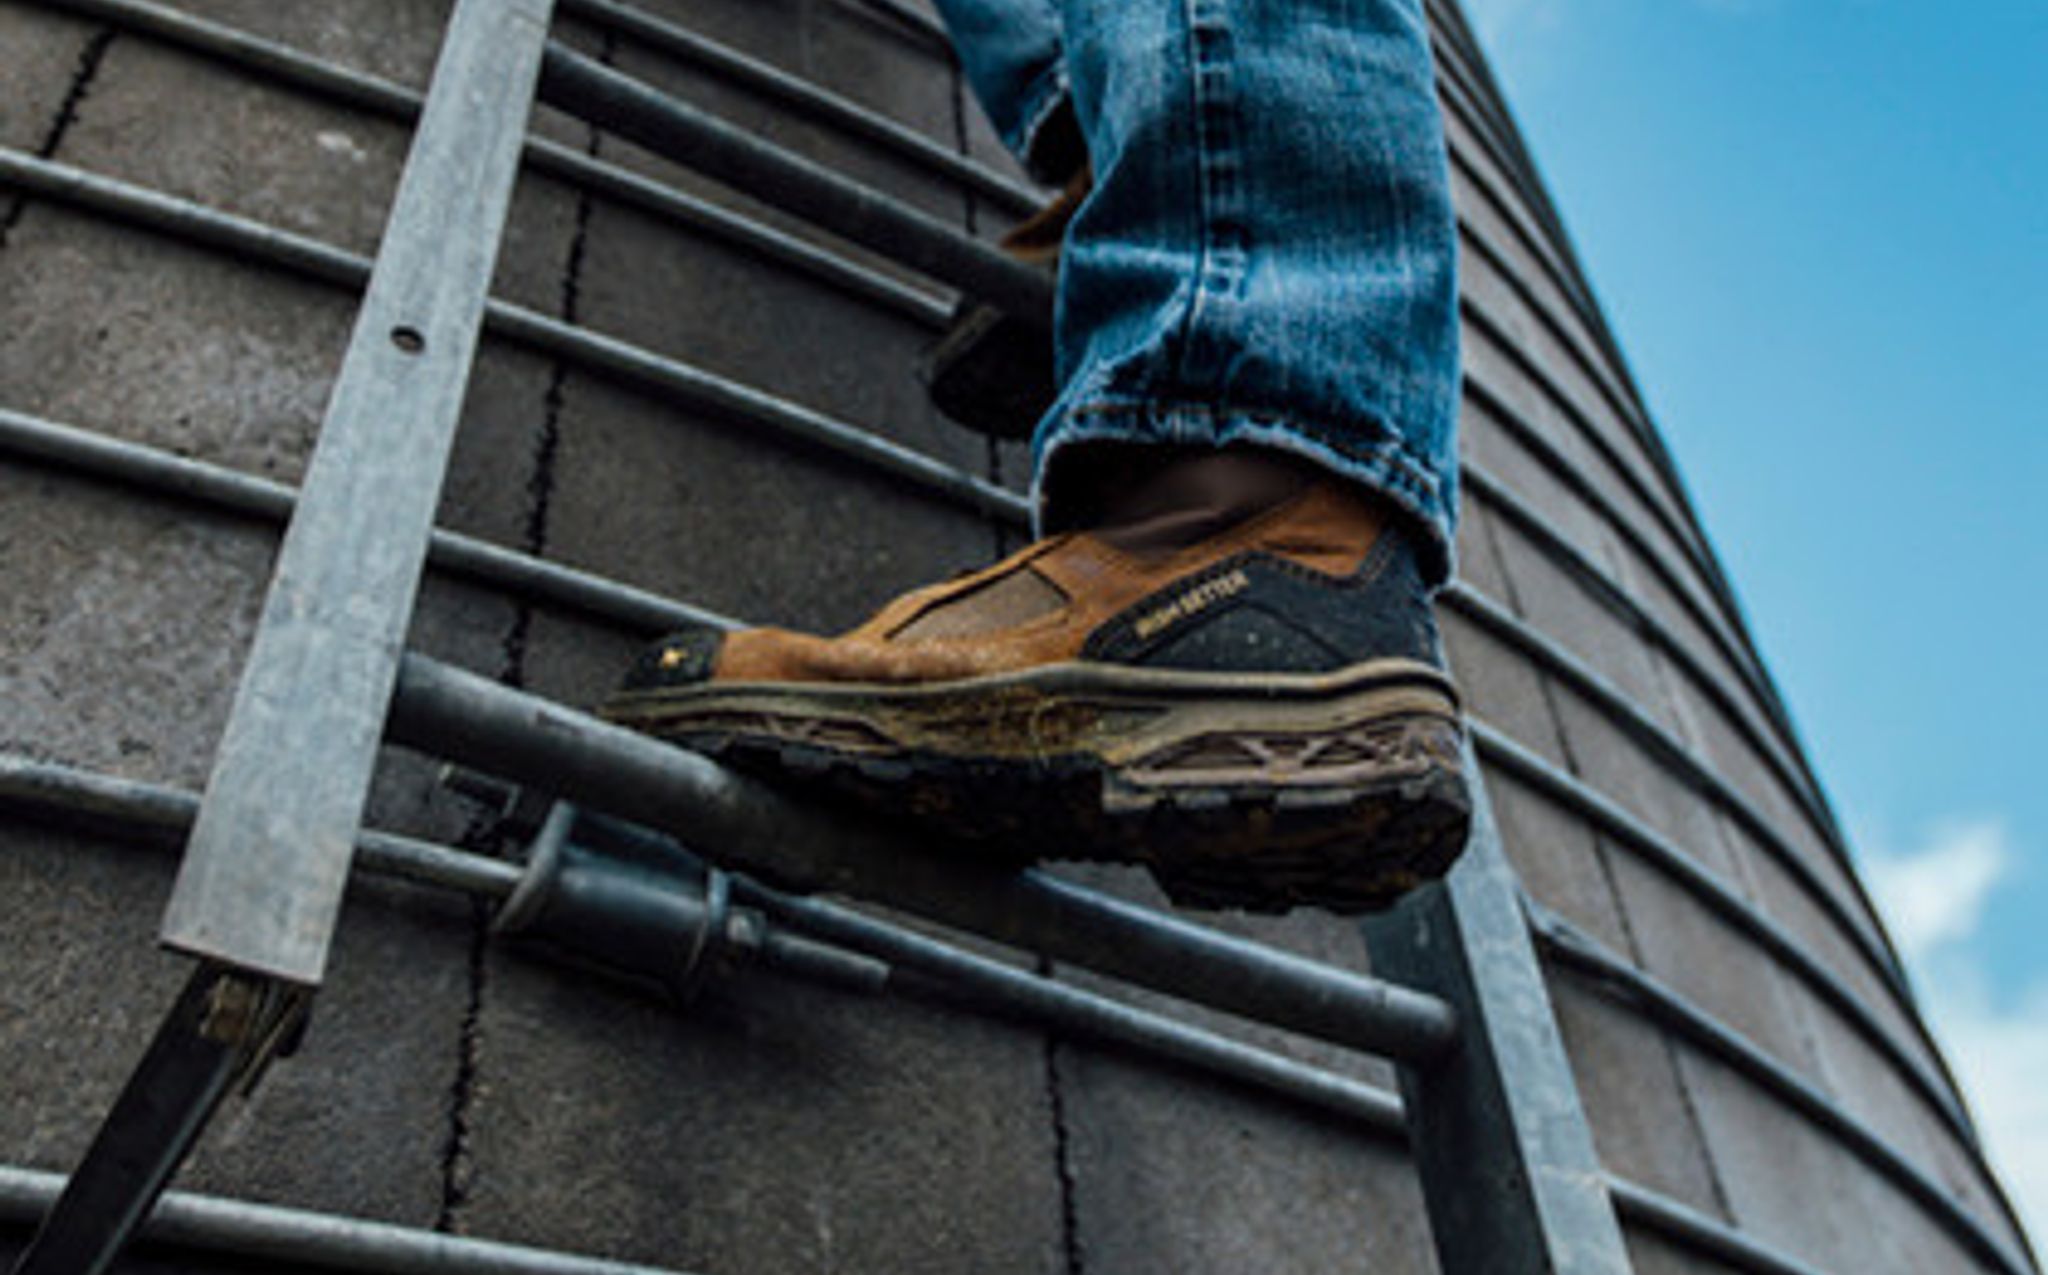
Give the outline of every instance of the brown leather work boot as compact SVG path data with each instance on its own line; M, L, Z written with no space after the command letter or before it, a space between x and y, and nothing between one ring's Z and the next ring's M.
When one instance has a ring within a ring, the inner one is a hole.
M776 780L844 798L1004 856L1144 863L1178 905L1276 911L1307 904L1345 913L1374 909L1447 869L1463 848L1469 816L1457 695L1442 667L1427 594L1407 536L1354 488L1320 478L1260 513L1171 549L1157 547L1189 524L1155 517L1120 529L1051 536L988 568L900 596L855 630L831 639L775 629L679 632L649 649L601 711L607 718Z

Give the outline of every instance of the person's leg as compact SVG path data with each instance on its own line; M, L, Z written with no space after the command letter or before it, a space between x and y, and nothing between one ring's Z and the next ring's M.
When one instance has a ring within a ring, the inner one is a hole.
M1036 436L1041 508L1048 528L1089 525L1100 518L1100 442L1203 448L1238 442L1292 453L1374 490L1411 517L1431 581L1447 577L1456 495L1454 429L1458 368L1453 214L1421 0L1190 0L1172 4L1061 0L1068 73L1096 184L1069 231L1061 266L1056 377L1063 390Z
M613 719L813 791L834 794L1007 855L1145 863L1176 902L1205 906L1371 908L1450 866L1468 826L1457 697L1443 669L1428 593L1447 568L1452 492L1449 415L1455 376L1449 213L1420 16L1411 0L1062 1L1075 114L1104 177L1065 236L1057 336L1065 389L1037 436L1044 516L1066 529L983 571L903 596L837 639L772 630L679 633L650 650L604 709Z

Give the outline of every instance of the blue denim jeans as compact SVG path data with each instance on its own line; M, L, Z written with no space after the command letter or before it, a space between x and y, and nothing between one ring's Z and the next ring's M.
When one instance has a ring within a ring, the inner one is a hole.
M1035 495L1044 525L1059 526L1065 467L1086 462L1086 443L1257 444L1298 454L1375 489L1416 516L1432 578L1446 578L1456 505L1455 425L1458 371L1454 220L1422 0L938 0L970 82L1005 142L1023 156L1061 103L1070 101L1094 167L1095 187L1071 224L1062 257L1055 339L1059 397L1034 436Z

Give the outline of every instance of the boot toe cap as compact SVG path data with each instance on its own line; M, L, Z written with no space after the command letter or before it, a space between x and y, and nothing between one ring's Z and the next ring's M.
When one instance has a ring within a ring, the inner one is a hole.
M725 636L721 630L706 627L680 631L667 635L644 650L626 674L619 689L626 692L656 690L696 685L711 680Z

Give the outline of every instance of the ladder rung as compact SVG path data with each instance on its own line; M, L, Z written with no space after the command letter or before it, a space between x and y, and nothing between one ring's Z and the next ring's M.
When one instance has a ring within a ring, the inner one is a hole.
M829 90L808 79L741 52L695 31L616 0L564 0L563 11L618 33L665 56L693 66L725 82L774 101L792 113L812 118L846 135L857 137L993 201L1012 215L1028 215L1043 199L1034 191L909 126Z
M886 966L919 973L917 992L967 1010L1041 1025L1068 1038L1104 1044L1228 1079L1359 1125L1372 1133L1406 1139L1401 1100L1387 1090L1185 1022L1007 964L897 923L821 900L792 896L743 878L733 881L733 901L757 909L792 936L821 941L837 952L861 954ZM199 797L189 791L0 752L0 808L138 841L171 844L189 828ZM534 873L531 858L525 867L440 844L365 828L359 835L353 869L358 873L454 889L500 906ZM607 837L652 841L658 854L686 853L661 835L605 819ZM513 804L519 794L492 783L487 792L460 785L465 794L489 803ZM768 967L788 971L773 960L771 931L763 936ZM0 1166L0 1220L5 1220L5 1168ZM825 981L846 989L852 982L826 972ZM817 978L814 966L796 975Z
M1018 871L846 818L805 809L699 756L415 654L405 657L389 722L393 741L546 790L686 840L733 868L806 889L834 891L903 907L950 925L1186 999L1363 1051L1411 1063L1442 1054L1456 1039L1456 1017L1442 999L1385 981L1348 973L1114 899L1037 871Z
M450 1234L358 1218L212 1195L173 1192L165 1194L139 1233L143 1240L203 1253L248 1259L253 1263L236 1269L320 1269L393 1275L397 1272L431 1272L435 1275L688 1275L683 1271ZM0 1222L34 1222L50 1209L64 1182L60 1175L0 1164Z
M540 99L745 193L954 286L1011 314L1050 327L1053 299L1050 276L892 198L839 175L552 41L545 52L539 88Z

